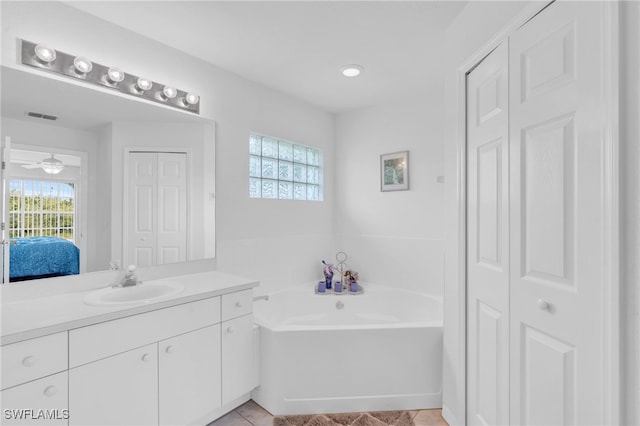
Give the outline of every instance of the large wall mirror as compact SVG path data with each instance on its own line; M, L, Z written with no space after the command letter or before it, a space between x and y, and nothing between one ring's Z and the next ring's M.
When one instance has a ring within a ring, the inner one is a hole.
M4 243L4 282L10 282L119 268L131 264L147 266L215 257L215 123L193 114L138 100L103 89L95 89L38 73L2 67L1 77L3 158L7 165L3 173L4 189L3 210L5 218Z

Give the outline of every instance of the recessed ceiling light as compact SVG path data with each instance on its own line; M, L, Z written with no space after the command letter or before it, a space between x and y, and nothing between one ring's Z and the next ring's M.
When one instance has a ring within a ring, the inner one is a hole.
M343 76L348 77L356 77L360 75L364 70L362 66L354 64L350 65L347 65L341 68L341 72Z

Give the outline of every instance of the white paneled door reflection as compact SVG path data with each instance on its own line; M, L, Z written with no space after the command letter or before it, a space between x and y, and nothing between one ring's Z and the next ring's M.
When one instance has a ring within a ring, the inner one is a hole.
M129 173L128 246L128 262L140 266L146 266L184 261L187 257L187 169L186 153L145 152L130 152L129 157Z
M604 423L604 318L603 305L605 240L604 148L603 109L603 31L601 3L557 1L533 18L490 54L467 77L467 174L468 178L467 261L468 296L467 313L468 420L469 424L558 425Z

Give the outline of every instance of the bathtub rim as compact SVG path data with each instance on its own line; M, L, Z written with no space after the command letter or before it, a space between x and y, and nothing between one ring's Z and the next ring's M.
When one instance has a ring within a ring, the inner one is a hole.
M275 332L300 331L310 331L363 330L405 328L436 327L443 327L444 315L443 310L441 317L435 320L391 323L358 324L342 325L274 325L257 316L254 308L253 318L254 323L262 328ZM281 293L296 291L309 291L315 297L322 297L326 298L339 297L359 297L359 295L341 294L318 295L313 293L316 282L306 282L308 283L297 284L268 293L261 294L260 296L275 296ZM363 287L366 294L368 288L375 290L380 290L387 289L393 292L400 292L431 299L437 302L443 309L443 297L416 291L396 288L384 285L366 282L359 282ZM268 303L268 300L258 300L253 303Z

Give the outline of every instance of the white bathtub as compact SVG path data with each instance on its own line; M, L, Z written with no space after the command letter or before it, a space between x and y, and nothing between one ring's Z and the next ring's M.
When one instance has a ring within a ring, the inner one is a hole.
M364 284L364 295L315 295L312 285L303 285L271 294L268 301L256 301L254 308L255 321L260 327L260 386L251 394L254 400L275 415L435 408L441 407L442 365L442 302L434 297L372 284Z

